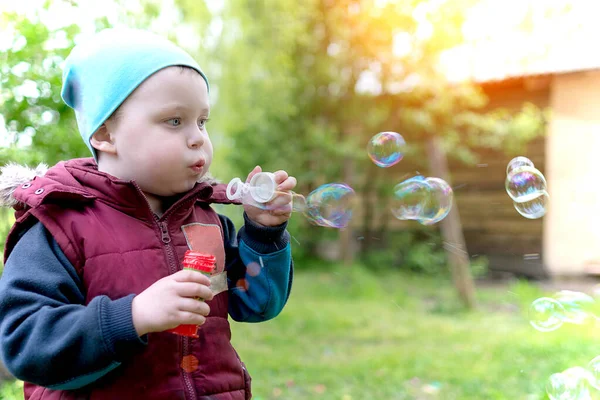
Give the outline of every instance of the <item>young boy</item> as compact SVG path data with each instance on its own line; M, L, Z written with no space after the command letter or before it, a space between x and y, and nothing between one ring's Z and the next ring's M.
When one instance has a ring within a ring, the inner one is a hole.
M291 291L292 263L289 236L285 229L291 210L289 193L297 181L282 170L275 173L280 193L269 211L245 205L245 223L236 237L232 221L212 210L211 203L228 203L224 186L213 183L207 174L214 152L205 126L209 116L208 81L196 62L176 45L147 31L110 29L75 47L67 60L63 76L63 100L76 111L79 131L95 158L72 160L60 163L46 171L7 165L0 180L0 199L15 208L17 221L7 239L4 271L0 281L0 352L7 369L25 382L25 399L250 399L250 377L230 342L229 314L235 321L258 322L274 318L283 308ZM188 248L216 256L216 268L210 279L202 274L181 269L182 258ZM198 338L183 337L167 331L181 324L199 324ZM247 179L261 170L257 166Z

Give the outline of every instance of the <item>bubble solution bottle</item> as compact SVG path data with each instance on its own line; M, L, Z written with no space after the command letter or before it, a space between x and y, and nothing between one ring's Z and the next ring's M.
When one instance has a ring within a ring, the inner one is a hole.
M183 263L183 269L193 270L204 274L205 276L210 277L211 273L214 271L216 258L212 255L190 250L187 250L184 256ZM171 329L167 330L167 332L178 334L182 336L197 338L198 336L197 331L199 326L191 324L183 324ZM199 297L198 300L203 301Z

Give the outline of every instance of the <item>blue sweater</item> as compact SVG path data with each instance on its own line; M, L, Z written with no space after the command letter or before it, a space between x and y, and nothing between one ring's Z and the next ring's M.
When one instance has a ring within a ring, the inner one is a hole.
M0 356L10 372L20 379L56 389L67 389L84 386L98 379L120 364L130 353L138 350L146 344L146 337L138 337L131 321L131 305L134 295L112 301L105 296L94 298L88 305L84 306L85 290L76 271L44 226L38 222L21 237L8 258L0 282ZM234 225L226 216L218 215L223 228L229 291L229 314L234 320L242 322L261 322L275 317L283 308L289 297L293 275L293 264L286 224L276 227L262 227L245 218L245 224L236 237ZM128 323L120 324L105 324L118 332L98 332L99 320L103 318L114 318L121 314ZM246 291L236 288L237 280L245 278L249 285L260 290ZM261 265L261 274L247 273L239 265ZM10 327L26 323L31 329L19 329L16 335ZM68 376L70 384L68 388L57 383L65 381ZM255 239L269 237L269 244ZM105 303L102 314L98 304ZM100 339L109 346L99 345Z

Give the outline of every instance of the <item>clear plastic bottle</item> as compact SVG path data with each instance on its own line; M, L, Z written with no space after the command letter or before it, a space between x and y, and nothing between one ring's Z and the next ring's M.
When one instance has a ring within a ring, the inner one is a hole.
M276 183L274 174L270 172L261 172L254 175L248 183L242 182L240 178L235 178L230 181L227 187L227 197L231 200L240 200L245 203L253 201L260 204L267 203L275 197L277 185Z

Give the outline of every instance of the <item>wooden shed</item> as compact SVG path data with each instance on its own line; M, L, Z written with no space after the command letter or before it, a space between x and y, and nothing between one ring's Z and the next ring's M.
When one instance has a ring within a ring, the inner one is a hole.
M489 258L491 271L505 271L531 277L554 276L578 276L600 273L600 187L597 176L600 171L600 117L597 110L600 106L600 68L573 68L565 70L548 70L479 82L490 99L490 108L503 107L516 110L528 101L542 108L549 108L551 112L545 136L531 143L523 155L530 158L547 179L550 202L546 216L536 220L530 220L518 215L505 191L504 184L509 157L500 153L481 154L481 162L477 167L451 166L453 184L456 188L456 203L459 209L469 254L484 254Z

